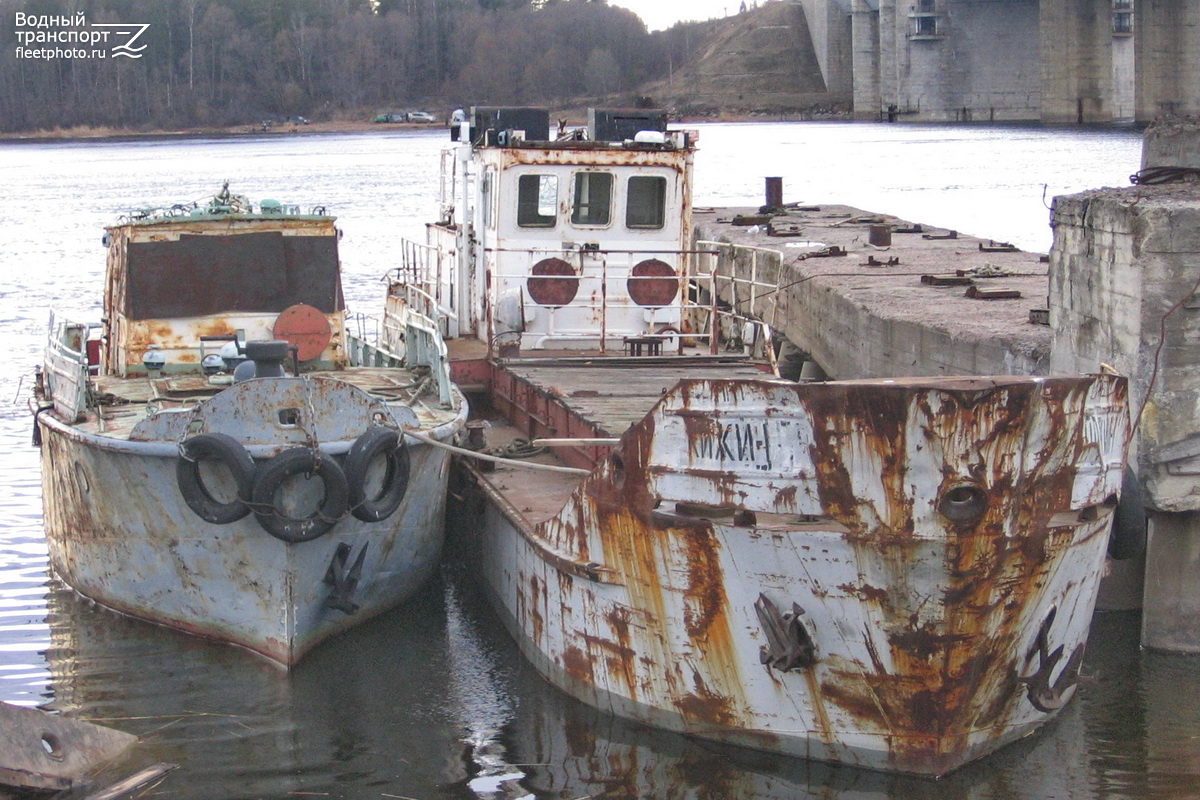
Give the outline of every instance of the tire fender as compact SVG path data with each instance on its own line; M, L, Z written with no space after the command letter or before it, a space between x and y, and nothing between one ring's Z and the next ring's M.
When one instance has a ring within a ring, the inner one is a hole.
M411 461L408 449L402 437L397 431L374 424L354 442L345 460L344 469L349 484L351 513L357 518L366 522L380 522L391 516L398 508L406 495L410 477ZM381 491L373 497L366 497L366 485L367 472L374 461L382 455L386 460L386 471Z
M251 512L247 503L251 496L255 480L256 468L253 460L244 447L231 436L220 433L207 433L194 436L182 442L176 469L179 490L189 507L201 518L213 524L227 524L241 519ZM219 461L231 472L237 486L237 498L225 504L214 498L203 481L200 471L200 463L207 460Z
M347 512L349 497L349 489L345 473L332 457L305 447L294 447L280 453L260 466L252 490L252 505L255 516L261 527L274 537L289 543L312 541L327 533ZM324 496L319 507L307 517L299 518L289 516L278 504L276 496L279 490L289 478L302 474L318 477L323 482Z

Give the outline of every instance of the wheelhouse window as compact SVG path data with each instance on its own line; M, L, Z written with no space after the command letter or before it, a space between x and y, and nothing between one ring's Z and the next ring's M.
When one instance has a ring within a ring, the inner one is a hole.
M664 228L665 218L666 177L658 176L634 176L629 179L627 194L626 228L659 229Z
M518 203L517 224L521 227L555 227L557 215L558 177L554 175L536 174L525 174L518 177Z
M576 225L606 225L610 223L613 178L612 173L602 172L582 172L575 175L573 207L571 222Z

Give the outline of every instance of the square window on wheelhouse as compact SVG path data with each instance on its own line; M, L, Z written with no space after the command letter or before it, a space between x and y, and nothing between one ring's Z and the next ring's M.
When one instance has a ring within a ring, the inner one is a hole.
M517 224L521 227L554 227L556 223L557 211L558 177L553 175L537 174L519 175L518 186L518 205Z
M606 225L610 223L613 176L610 172L582 172L575 175L573 208L571 223L578 225Z
M660 229L664 227L665 215L666 179L660 176L634 176L629 179L627 195L626 226L630 228Z

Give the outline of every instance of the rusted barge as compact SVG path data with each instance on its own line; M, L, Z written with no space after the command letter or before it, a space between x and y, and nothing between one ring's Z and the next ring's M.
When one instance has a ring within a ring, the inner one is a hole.
M38 376L36 427L41 439L45 526L53 569L80 593L123 613L245 647L290 666L323 639L399 603L415 591L433 569L441 552L448 454L407 435L414 430L437 442L454 438L466 422L466 404L449 378L444 344L433 322L414 313L393 322L391 356L347 333L334 217L265 200L258 208L226 189L205 205L138 212L109 228L103 319L94 325L52 318L45 362Z
M1121 480L1128 429L1126 383L1118 376L907 379L799 384L774 377L769 332L759 320L736 317L720 300L727 290L691 237L692 134L667 130L660 116L594 111L588 130L551 140L546 117L528 109L476 109L460 116L459 144L444 155L442 213L424 245L410 244L389 291L389 313L399 313L416 297L431 297L454 317L450 349L457 375L495 409L490 419L469 424L487 460L463 459L464 493L476 499L478 516L465 522L486 588L522 650L549 681L590 705L655 726L750 748L889 771L939 776L1031 732L1060 709L1074 693Z

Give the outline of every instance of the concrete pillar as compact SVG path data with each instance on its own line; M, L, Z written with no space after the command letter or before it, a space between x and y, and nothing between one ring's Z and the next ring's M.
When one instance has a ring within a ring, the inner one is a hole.
M1134 24L1136 40L1136 116L1139 121L1148 122L1166 115L1200 115L1200 7L1188 0L1137 0L1134 11Z
M853 68L855 81L855 113L858 118L870 118L893 107L897 118L908 121L931 120L960 121L1025 120L1038 119L1040 99L1038 0L1009 0L1003 3L963 0L853 0L852 15Z
M900 74L903 66L899 62L900 54L897 49L896 36L897 12L895 0L879 0L878 9L879 43L879 84L881 105L885 108L895 106L903 112L903 100L900 96Z
M1081 124L1112 121L1114 117L1112 105L1113 79L1113 13L1111 3L1094 0L1042 0L1040 7L1041 55L1042 63L1042 120L1046 122Z
M809 31L827 92L843 99L849 99L853 92L853 74L852 19L851 0L798 0L804 11Z
M1142 632L1142 645L1148 648L1187 653L1200 653L1200 569L1200 511L1169 514L1153 514L1150 519Z
M1050 259L1050 307L1053 332L1051 372L1087 372L1108 364L1130 377L1130 404L1139 427L1131 454L1150 519L1145 572L1143 643L1150 648L1200 653L1200 539L1200 326L1200 183L1179 183L1092 191L1055 199L1052 216L1055 237ZM1200 124L1177 122L1148 130L1144 161L1155 166L1200 166Z
M853 114L856 119L876 120L882 110L880 90L880 45L879 12L870 7L866 0L853 0L851 18L851 34L853 89Z

